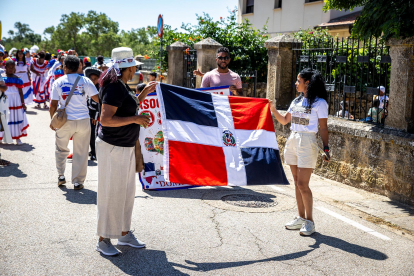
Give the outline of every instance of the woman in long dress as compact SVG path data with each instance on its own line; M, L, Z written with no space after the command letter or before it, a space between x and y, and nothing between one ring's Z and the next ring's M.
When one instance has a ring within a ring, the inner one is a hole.
M12 138L12 139L16 139L16 145L22 145L21 137L27 136L27 131L26 131L29 126L26 114L26 106L24 102L23 92L22 90L23 86L23 82L18 76L14 74L15 70L15 61L10 59L5 62L6 76L4 81L8 88L5 94L7 96L9 109L8 124ZM0 140L4 139L3 138L4 132L0 132Z
M47 64L49 63L45 59L45 54L43 51L38 54L38 58L33 58L30 66L30 70L32 73L32 85L34 98L33 101L37 103L36 108L41 108L40 104L43 103L45 109L47 108L45 90L45 85L47 80L46 76L48 71Z
M23 82L23 89L22 87L25 104L28 105L32 103L33 101L33 90L31 86L31 83L29 71L27 64L27 62L24 54L22 50L17 50L16 57L16 73L15 73Z

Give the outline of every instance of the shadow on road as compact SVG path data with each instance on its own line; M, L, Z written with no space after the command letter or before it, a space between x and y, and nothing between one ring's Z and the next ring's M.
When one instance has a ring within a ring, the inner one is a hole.
M26 109L26 114L32 115L36 115L38 113L35 111L27 111Z
M323 234L317 232L308 238L315 238L315 245L309 246L315 249L319 248L320 244L324 244L344 251L353 254L366 258L370 259L379 260L385 260L389 257L387 255L377 250L366 247L351 243L335 237L323 235Z
M268 198L277 198L272 194L264 193L241 187L232 186L222 187L217 186L212 189L193 188L187 189L165 190L156 190L158 191L150 190L144 190L144 192L153 197L181 198L184 199L202 199L205 194L215 192L222 193L226 191L231 192L237 191L241 193L239 194L247 193L250 195L260 196Z
M13 163L11 163L7 166L0 166L0 177L5 177L14 176L18 178L23 178L27 177L27 174L23 173L19 168L19 164Z
M310 246L312 249L273 257L259 260L230 262L220 262L216 263L212 262L206 263L198 263L186 260L188 266L175 263L171 263L175 266L195 271L200 271L205 272L220 269L244 266L252 264L273 261L284 261L291 260L303 257L315 250L319 248L321 244L324 244L361 257L377 260L385 260L389 257L381 252L374 249L350 243L341 239L334 237L324 235L319 233L316 233L309 237L315 239L315 244Z
M94 191L85 188L81 190L68 189L65 185L58 186L62 191L66 192L64 195L68 201L78 204L95 204L96 206L97 198L97 193Z
M136 249L126 246L117 246L118 250L122 252L120 255L111 257L101 254L102 257L112 262L116 266L124 273L130 275L189 275L179 271L174 268L174 263L169 262L164 251L145 249Z
M205 272L220 269L230 268L235 267L239 267L253 264L272 261L285 261L300 258L305 256L314 250L314 249L307 250L274 257L264 259L247 261L226 262L222 262L214 263L215 262L207 263L198 263L187 260L186 261L187 264L192 265L190 266L183 265L181 264L173 263L174 266L180 267L191 270L196 271L200 271Z
M414 214L414 207L398 202L394 201L387 201L388 204L393 206L400 210L404 213L410 216L413 216Z
M10 151L21 151L28 152L33 150L36 148L33 145L25 143L21 144L23 145L9 144L1 144L1 148ZM24 143L24 140L23 141Z

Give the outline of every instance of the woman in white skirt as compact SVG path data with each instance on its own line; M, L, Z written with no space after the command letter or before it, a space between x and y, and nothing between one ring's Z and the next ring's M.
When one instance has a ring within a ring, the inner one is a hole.
M7 96L9 108L8 125L12 138L12 139L16 139L16 144L21 146L22 142L19 138L27 136L26 130L29 126L26 114L26 106L25 106L22 88L23 88L23 81L19 77L14 74L15 70L15 61L10 59L5 62L6 77L4 79L5 84L8 88L5 94ZM4 139L3 138L3 132L0 132L0 140Z
M285 225L286 229L295 230L300 229L300 235L309 236L315 232L315 224L313 220L313 202L312 193L309 187L309 183L312 172L316 165L318 154L318 148L316 136L319 127L320 134L324 147L324 161L329 161L328 131L327 124L328 112L327 93L324 79L318 71L307 68L303 70L297 75L296 88L301 95L293 100L286 114L282 115L278 112L273 103L271 106L271 111L279 123L285 125L291 121L291 134L286 143L284 153L285 163L290 166L295 184L295 190L299 216Z
M27 66L27 62L24 54L22 50L17 50L16 57L16 73L15 73L23 82L23 89L22 87L25 104L28 105L32 103L33 101L33 90L31 86L29 67Z
M43 103L45 109L48 108L46 102L46 96L45 87L47 79L48 68L47 66L49 61L45 60L46 55L43 51L38 54L38 58L33 58L30 65L30 70L32 73L32 86L34 98L33 101L37 104L36 108L41 108L40 104Z
M138 103L135 94L126 83L133 78L137 66L141 64L136 61L131 48L121 47L112 50L112 66L102 73L99 81L100 89L99 93L101 124L96 142L96 151L98 159L98 182L97 205L98 213L97 234L100 238L95 249L105 255L115 255L120 252L113 246L110 239L118 239L118 245L124 245L139 248L145 247L144 243L136 239L131 231L132 212L135 200L135 181L136 177L135 146L139 136L140 125L146 126L149 122L149 116L137 115ZM149 83L145 92L155 91L155 83Z

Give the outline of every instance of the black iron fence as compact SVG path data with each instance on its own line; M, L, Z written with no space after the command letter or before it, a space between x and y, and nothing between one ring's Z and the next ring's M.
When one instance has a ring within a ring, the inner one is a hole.
M186 87L195 89L196 87L196 77L193 73L193 71L197 69L197 52L198 51L194 50L187 49L183 51L184 70L183 75L183 86Z
M236 73L240 76L242 82L242 86L243 94L245 94L245 96L252 97L257 97L257 70L253 70L255 71L233 71Z
M381 43L378 39L360 40L349 38L324 39L312 38L306 41L295 41L293 49L292 91L291 96L293 100L297 95L295 86L296 76L303 68L310 68L318 70L324 76L328 93L329 114L335 116L351 120L357 120L379 124L383 124L387 115L390 75L390 67L391 59L389 55L389 48Z

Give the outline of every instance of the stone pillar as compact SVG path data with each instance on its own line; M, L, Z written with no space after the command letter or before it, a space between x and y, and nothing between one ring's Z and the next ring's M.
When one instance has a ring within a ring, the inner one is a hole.
M388 115L385 121L385 126L396 129L405 131L410 133L414 133L414 36L403 40L391 39L386 44L390 46L391 66L389 103Z
M194 44L194 47L197 51L197 67L201 72L205 73L212 70L212 69L217 68L216 56L216 52L218 48L222 47L222 45L211 38L206 38L199 42ZM202 78L197 76L196 81L196 86L198 89L201 85Z
M266 98L276 101L277 108L287 110L292 100L292 78L293 70L292 63L293 53L292 49L293 41L293 37L285 34L274 37L265 42L265 46L268 50L268 70Z
M170 84L180 86L184 85L183 84L184 68L183 54L183 50L187 49L189 46L181 42L177 41L170 45L166 48L168 52L168 74L167 83Z

